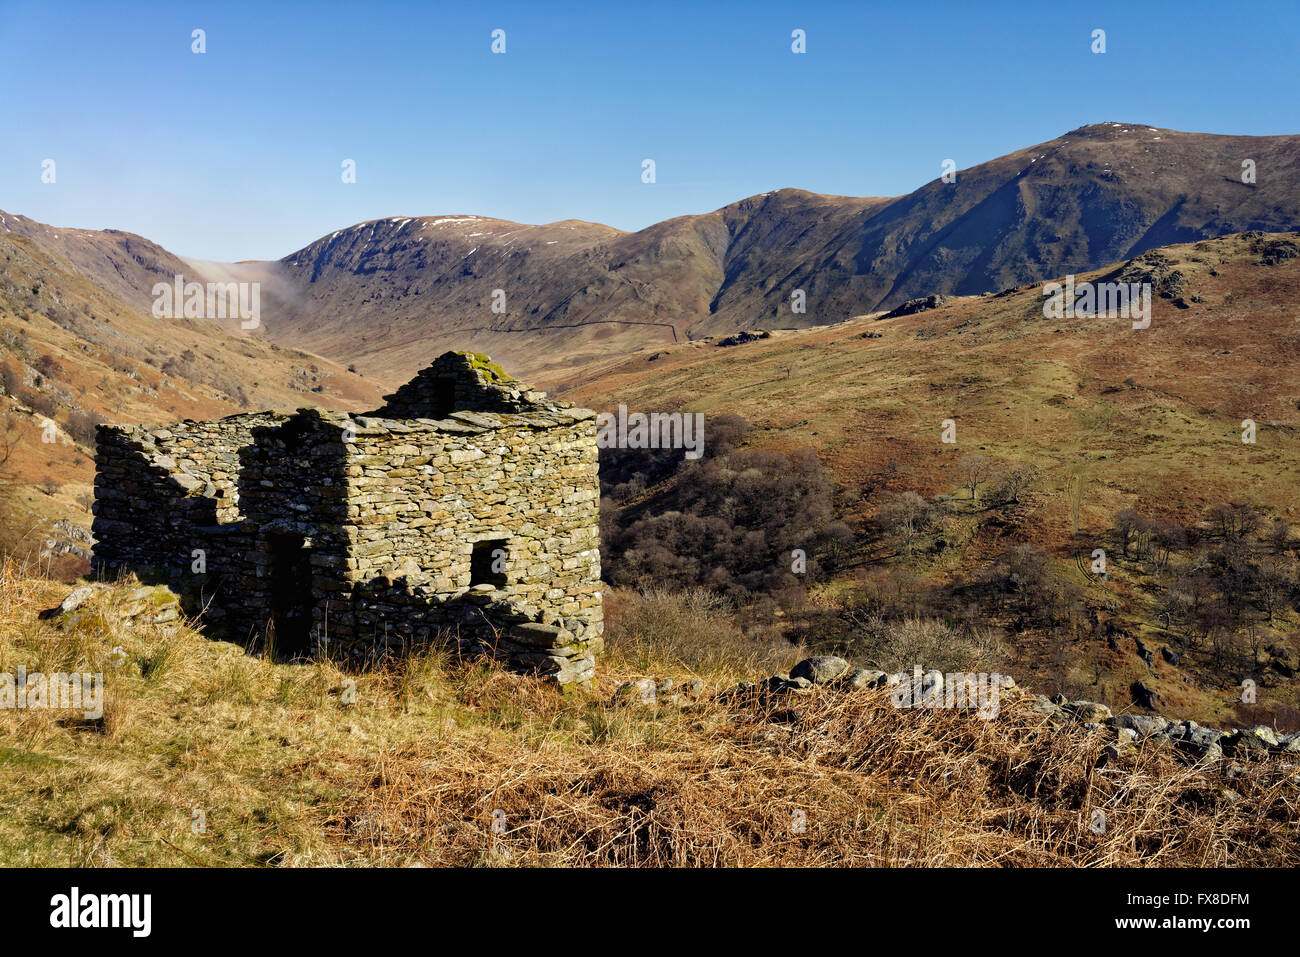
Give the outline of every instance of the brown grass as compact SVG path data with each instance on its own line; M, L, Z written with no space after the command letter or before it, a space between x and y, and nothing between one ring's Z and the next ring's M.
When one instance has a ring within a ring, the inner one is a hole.
M349 781L365 780L365 788L342 801L327 823L330 839L376 862L439 865L685 866L1280 866L1300 860L1300 799L1295 774L1266 763L1249 765L1228 790L1219 774L1187 768L1169 749L1149 745L1097 768L1106 741L1102 734L1053 728L1020 700L1013 700L993 722L951 712L896 710L886 692L819 692L736 709L713 701L697 713L658 713L656 737L648 741L601 741L576 747L457 745L437 737L363 758L336 753L322 757ZM1095 810L1105 813L1105 828L1094 833Z
M695 673L670 652L694 632L642 632L628 619L616 620L597 689L564 694L486 662L458 662L436 649L363 672L344 672L328 661L284 665L206 640L187 626L123 628L102 616L63 631L35 616L67 592L64 586L0 574L0 667L104 671L110 698L102 721L88 722L52 712L0 712L0 863L11 865L139 866L526 865L605 866L1062 866L1293 865L1300 861L1300 801L1294 760L1242 761L1237 777L1188 768L1171 749L1145 745L1097 767L1107 739L1078 727L1055 729L1013 694L992 722L957 712L897 710L884 693L816 691L765 700L719 698L754 652L740 643L729 667L720 657L704 674L708 694L695 708L615 706L611 699L619 682L645 674L682 681ZM722 627L713 608L683 627ZM1103 833L1090 829L1097 808L1107 815ZM128 661L115 669L109 659L119 645ZM191 828L197 809L207 818L206 832ZM340 693L352 682L355 704Z

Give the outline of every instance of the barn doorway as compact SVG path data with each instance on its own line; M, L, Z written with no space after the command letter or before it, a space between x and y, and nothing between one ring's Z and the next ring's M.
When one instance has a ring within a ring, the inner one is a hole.
M270 534L268 538L270 565L270 609L274 634L275 657L285 659L308 657L311 652L311 640L312 576L309 550L302 534L282 532Z

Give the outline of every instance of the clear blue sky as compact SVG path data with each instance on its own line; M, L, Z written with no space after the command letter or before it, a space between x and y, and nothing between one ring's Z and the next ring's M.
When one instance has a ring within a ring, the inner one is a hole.
M1297 132L1300 3L1136 2L806 2L557 4L397 3L73 3L0 0L0 208L58 225L135 231L182 255L217 260L278 258L344 225L383 216L470 213L536 223L575 217L633 230L672 216L708 211L748 195L786 186L846 195L898 195L936 177L948 156L963 168L1093 122L1117 120L1185 130L1257 135ZM506 30L507 54L490 53L492 29ZM657 184L641 183L642 159L657 161ZM807 54L791 53L791 30L806 30ZM1094 28L1107 30L1107 53L1089 51ZM357 162L356 185L339 180L345 157ZM206 30L207 53L190 52L194 28ZM41 162L56 160L57 183L41 183Z

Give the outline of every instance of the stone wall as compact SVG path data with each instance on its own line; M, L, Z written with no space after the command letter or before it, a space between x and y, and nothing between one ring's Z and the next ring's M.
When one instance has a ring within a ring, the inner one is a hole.
M288 419L284 414L256 413L206 422L183 422L158 431L137 427L99 426L97 437L94 519L94 565L98 574L109 578L130 570L149 583L167 583L188 595L190 608L209 606L209 622L220 627L231 624L231 596L239 592L244 556L255 552L253 529L244 522L240 504L241 450L252 443L254 429L272 428Z
M404 419L413 418L441 419L454 411L470 411L514 413L530 411L553 404L547 402L545 394L531 389L492 364L489 357L477 353L454 352L445 354L394 393L385 397L386 405L372 414L379 417Z
M94 563L100 575L132 570L149 582L166 582L186 597L186 610L236 641L265 639L270 619L281 652L364 658L416 642L449 639L465 652L494 652L522 669L546 672L562 683L589 679L603 628L598 541L598 489L594 413L548 401L472 354L448 354L391 399L385 411L423 411L450 395L452 407L472 402L495 407L498 412L452 408L442 418L366 416L303 409L292 416L259 413L156 430L101 426L98 437Z

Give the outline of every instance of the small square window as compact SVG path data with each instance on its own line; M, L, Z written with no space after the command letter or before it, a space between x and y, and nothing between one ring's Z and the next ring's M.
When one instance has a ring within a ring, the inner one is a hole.
M507 556L505 539L494 539L475 542L471 556L470 587L481 584L489 584L500 587L506 584L506 564Z

